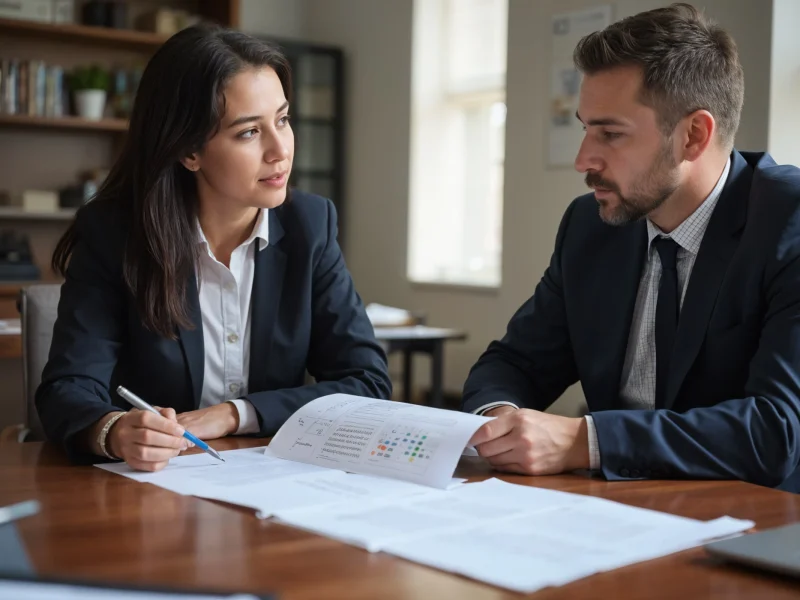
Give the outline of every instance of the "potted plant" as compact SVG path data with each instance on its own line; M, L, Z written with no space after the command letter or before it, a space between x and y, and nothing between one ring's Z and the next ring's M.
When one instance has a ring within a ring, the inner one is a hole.
M69 85L74 95L75 107L79 116L91 120L99 120L103 118L107 94L110 82L110 75L108 71L96 65L86 66L75 68L69 78Z

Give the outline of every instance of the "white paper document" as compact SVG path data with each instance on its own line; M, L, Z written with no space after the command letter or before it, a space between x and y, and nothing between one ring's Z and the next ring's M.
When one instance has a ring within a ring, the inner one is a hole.
M361 501L352 501L338 509L329 507L324 510L298 508L276 511L276 516L283 522L355 544L372 551L379 551L394 543L429 536L437 532L470 528L484 522L493 521L500 515L504 518L527 514L544 509L584 502L590 498L583 496L508 484L501 487L492 482L503 483L493 479L486 482L465 485L449 492L412 498L366 498ZM499 498L503 491L506 494L501 502Z
M406 482L346 473L334 470L321 472L238 488L209 488L194 495L201 497L222 501L254 509L259 518L268 518L282 511L296 510L312 508L318 510L334 510L365 499L374 498L409 498L439 492L445 492Z
M283 522L376 551L381 550L404 558L520 592L531 592L543 587L559 585L599 572L658 557L701 544L710 539L743 531L753 526L753 522L724 518L709 522L702 522L586 496L511 484L491 479L485 482L462 486L441 496L411 498L390 504L365 501L336 509L279 511L277 516Z
M219 452L226 462L223 463L205 453L176 457L162 470L154 473L134 470L124 463L97 464L99 468L125 476L138 481L151 483L185 495L196 495L201 492L218 487L231 488L247 487L253 484L265 483L277 479L312 473L327 472L324 468L306 464L282 460L264 454L265 447L259 447Z
M667 555L749 529L754 523L725 517L705 522L639 508L588 496L508 483L495 479L465 485L451 476L472 434L490 418L414 405L338 394L316 399L298 410L279 430L268 447L223 451L224 464L203 453L177 457L158 473L136 472L123 463L96 465L104 470L186 494L251 508L262 518L273 516L284 523L374 551L381 551L515 591L529 593L544 587L561 585L592 574Z
M317 399L298 409L280 429L271 441L269 448L273 455L284 459L356 473L381 476L443 489L449 486L460 456L475 431L491 418L469 414L384 400L377 400L341 394L336 394Z
M342 471L277 458L265 447L219 452L226 462L221 462L204 453L177 457L171 460L166 468L156 473L134 471L126 463L98 464L99 468L142 482L150 483L180 494L221 501L253 509L260 518L267 518L282 510L326 507L344 505L366 498L383 498L396 499L441 492L432 488L408 482L365 475L350 474ZM464 480L451 478L448 487L452 488L461 484Z
M434 408L340 394L335 394L316 399L297 410L278 431L267 448L237 450L222 452L226 462L221 463L205 453L178 457L171 460L164 470L154 473L138 472L123 463L95 465L100 468L143 482L149 482L182 494L218 498L220 494L240 500L247 498L246 506L253 506L254 489L273 480L312 474L329 482L331 471L376 476L396 481L384 483L388 491L405 482L446 490L458 482L452 476L466 444L478 428L491 418ZM276 506L284 507L281 500Z
M182 494L222 501L253 509L263 519L282 511L347 505L365 499L401 499L421 496L439 490L452 489L465 481L451 477L470 436L489 418L432 408L338 394L317 399L298 410L280 429L268 447L223 451L224 464L205 453L176 457L161 471L154 473L135 471L125 463L97 464L99 468Z

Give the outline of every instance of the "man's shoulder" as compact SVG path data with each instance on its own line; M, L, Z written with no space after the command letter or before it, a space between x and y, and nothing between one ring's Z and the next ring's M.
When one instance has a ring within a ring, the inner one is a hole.
M749 160L758 159L755 163L753 188L757 191L767 190L775 195L775 199L793 203L800 203L800 170L797 166L786 164L778 164L768 153L741 153Z
M768 153L742 153L749 162L754 165L753 176L748 205L748 226L757 228L768 227L773 234L776 227L784 232L791 232L795 235L800 235L800 168L792 165L781 165L776 163Z

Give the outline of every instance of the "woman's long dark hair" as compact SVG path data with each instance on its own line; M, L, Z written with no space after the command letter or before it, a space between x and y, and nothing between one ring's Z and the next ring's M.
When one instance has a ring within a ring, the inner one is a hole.
M231 78L248 67L271 67L277 73L287 99L291 99L291 75L289 63L276 47L244 33L209 25L199 25L184 30L171 37L152 57L143 73L135 99L129 130L122 152L92 202L119 202L130 224L123 266L125 283L134 295L143 326L160 335L174 340L176 326L191 327L186 292L197 258L197 190L195 176L181 164L180 160L201 149L207 140L214 135L225 112L224 89ZM74 221L56 247L52 262L55 271L65 276L70 257L78 240Z

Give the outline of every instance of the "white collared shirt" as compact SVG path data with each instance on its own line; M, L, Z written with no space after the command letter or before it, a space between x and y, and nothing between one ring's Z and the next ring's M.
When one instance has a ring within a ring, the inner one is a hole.
M261 209L253 230L249 237L231 253L229 268L216 259L198 222L198 240L202 247L197 271L204 346L204 374L200 408L206 408L230 400L236 407L239 414L239 426L235 434L257 433L259 429L257 413L252 404L240 398L248 393L251 326L251 299L255 260L256 244L261 251L269 244L268 227L268 209Z

